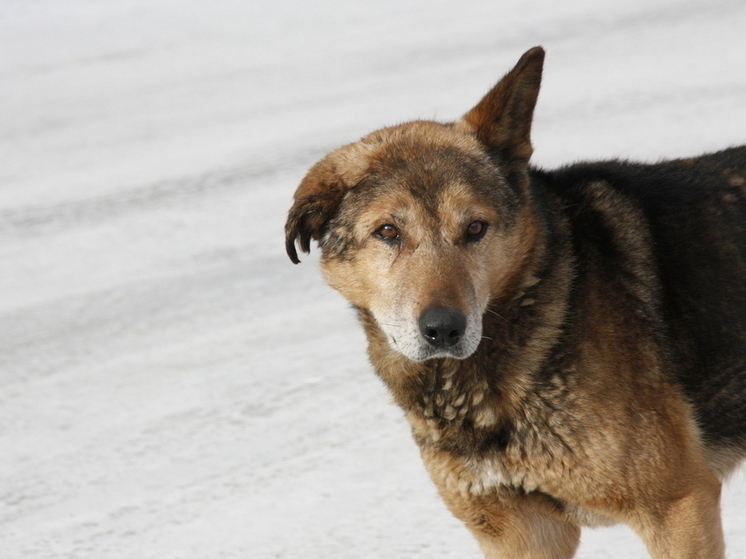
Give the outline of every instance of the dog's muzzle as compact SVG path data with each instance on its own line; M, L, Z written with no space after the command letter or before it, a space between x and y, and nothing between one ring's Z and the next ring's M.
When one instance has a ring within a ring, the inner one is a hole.
M400 309L393 313L382 312L374 315L379 325L385 334L391 348L412 360L417 361L447 357L461 359L469 357L477 348L481 339L482 325L481 314L473 312L466 314L460 310L443 306L433 306L412 317Z

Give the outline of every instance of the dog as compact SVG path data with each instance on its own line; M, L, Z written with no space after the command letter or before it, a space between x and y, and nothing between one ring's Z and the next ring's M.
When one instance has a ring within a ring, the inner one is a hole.
M353 305L367 336L369 358L408 420L425 466L447 506L470 529L487 558L565 559L575 555L581 527L625 522L638 533L656 559L712 559L725 557L719 505L721 483L746 454L746 145L698 157L651 164L611 161L573 164L550 172L530 166L530 128L541 81L544 49L532 47L476 106L454 123L416 121L375 131L358 141L335 150L313 166L298 187L286 224L286 248L291 261L299 263L297 245L306 253L317 240L324 279Z

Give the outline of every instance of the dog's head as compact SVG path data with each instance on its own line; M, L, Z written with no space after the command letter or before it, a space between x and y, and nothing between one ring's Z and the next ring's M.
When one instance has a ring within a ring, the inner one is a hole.
M286 225L286 248L291 261L298 263L296 242L308 253L312 239L318 241L322 252L322 270L328 282L358 308L369 311L392 349L415 361L443 357L466 358L476 350L482 337L482 317L491 301L501 298L522 267L537 231L527 209L529 196L527 169L531 153L530 126L540 84L544 51L538 46L525 53L514 68L483 99L458 122L445 124L417 121L377 131L352 144L337 149L313 166L298 188Z

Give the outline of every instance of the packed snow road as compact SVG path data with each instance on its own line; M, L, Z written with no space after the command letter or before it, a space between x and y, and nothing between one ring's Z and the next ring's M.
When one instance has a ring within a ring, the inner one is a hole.
M438 499L422 467L405 422L366 363L363 337L343 300L322 283L313 255L296 268L284 256L282 227L293 190L307 168L326 151L381 126L415 118L457 119L530 47L540 43L549 51L534 132L535 162L546 167L579 159L620 156L653 160L714 150L746 141L746 4L739 2L637 0L621 3L529 1L285 2L229 0L220 2L7 0L0 8L0 456L0 555L9 559L74 558L381 558L480 557L475 542ZM741 470L726 486L723 509L730 558L746 556L746 477ZM580 558L642 558L646 553L629 529L585 531Z

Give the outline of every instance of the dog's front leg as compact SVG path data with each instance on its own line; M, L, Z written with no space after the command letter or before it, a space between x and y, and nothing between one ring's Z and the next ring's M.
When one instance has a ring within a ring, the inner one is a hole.
M650 510L637 528L653 559L721 559L725 557L724 544L719 507L720 485L710 483L696 488L683 497L662 505L658 504Z
M454 515L462 520L473 533L487 559L569 559L573 557L579 543L580 529L577 525L567 522L558 515L553 504L542 495L498 495L474 498L453 494L443 496Z

